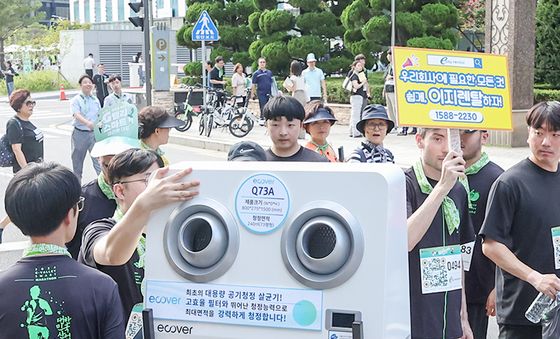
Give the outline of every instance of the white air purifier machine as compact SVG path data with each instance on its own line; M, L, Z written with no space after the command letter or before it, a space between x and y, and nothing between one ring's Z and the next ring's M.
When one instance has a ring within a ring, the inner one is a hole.
M354 338L377 339L404 339L410 336L405 180L402 170L395 165L256 162L193 162L172 165L169 175L183 168L192 167L193 171L185 180L200 180L199 195L187 202L174 204L154 212L148 224L145 275L144 307L153 310L155 338L238 339L347 339Z

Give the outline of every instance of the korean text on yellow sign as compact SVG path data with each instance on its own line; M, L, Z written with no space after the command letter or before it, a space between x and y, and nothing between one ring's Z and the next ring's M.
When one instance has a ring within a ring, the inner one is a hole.
M399 125L444 128L512 130L510 90L506 56L477 53L395 47L393 53L395 89Z

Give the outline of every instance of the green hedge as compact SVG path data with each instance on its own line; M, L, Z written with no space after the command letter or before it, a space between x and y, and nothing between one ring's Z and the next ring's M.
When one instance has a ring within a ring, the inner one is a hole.
M339 77L337 78L327 78L327 84L328 102L333 103L340 103L349 104L350 100L350 92L342 88L342 84L345 78L343 77ZM368 78L370 86L370 91L372 99L371 98L370 103L382 104L385 105L385 100L382 95L383 85L383 72L376 72L374 73L369 73Z
M35 71L17 76L14 79L16 89L26 89L32 93L51 91L55 91L60 89L60 84L64 85L65 89L70 89L75 87L61 77L59 77L56 71L46 70L41 71ZM0 86L0 92L3 96L7 94L7 89L3 80Z
M560 90L548 89L541 89L535 88L534 91L534 103L545 101L553 100L560 101Z

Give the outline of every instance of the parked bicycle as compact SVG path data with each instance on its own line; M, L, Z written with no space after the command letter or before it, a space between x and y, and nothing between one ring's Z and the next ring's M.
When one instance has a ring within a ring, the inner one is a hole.
M229 126L230 121L237 111L236 112L236 107L232 106L229 102L231 98L226 92L220 89L209 88L208 90L207 105L203 107L202 114L199 123L199 134L209 137L213 128L216 127L221 127L225 128Z
M175 103L174 108L174 113L175 117L185 122L184 124L174 128L181 132L187 131L192 125L193 117L199 115L201 111L201 104L200 106L202 92L200 91L201 87L199 86L186 87L189 89L185 102L179 104Z
M236 111L230 121L229 126L229 130L231 134L235 136L240 138L246 136L253 128L255 123L258 122L258 119L248 108L250 89L248 89L245 98L246 98L242 107L236 107Z

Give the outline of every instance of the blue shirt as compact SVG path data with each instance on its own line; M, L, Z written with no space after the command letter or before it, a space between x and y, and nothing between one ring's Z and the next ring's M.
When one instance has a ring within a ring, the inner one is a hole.
M108 107L120 101L122 101L130 104L134 104L134 101L132 97L126 93L122 92L120 97L118 96L113 92L108 96L104 99L104 107Z
M99 111L101 108L99 100L93 95L87 96L81 93L74 97L71 101L71 112L73 116L75 113L79 113L85 118L93 123L97 120ZM72 123L75 128L86 131L90 131L89 127L83 124L74 117Z
M257 94L262 95L271 94L271 88L273 80L273 76L271 70L264 70L258 69L260 70L255 71L252 77L252 83L257 85Z
M310 97L322 97L321 92L321 81L325 80L324 74L322 70L316 67L312 70L309 68L305 69L302 73L305 81L307 94Z

